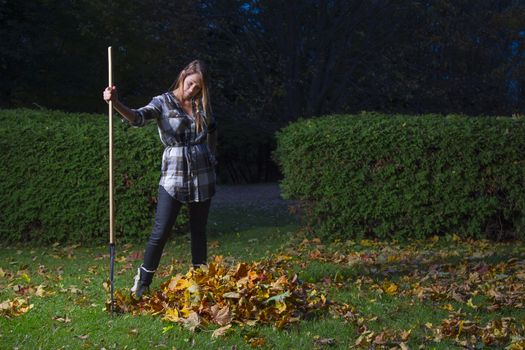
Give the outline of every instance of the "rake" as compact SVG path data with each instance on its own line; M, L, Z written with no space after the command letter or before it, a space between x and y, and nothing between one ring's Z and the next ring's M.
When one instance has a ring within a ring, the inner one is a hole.
M111 315L113 316L115 308L114 295L114 273L115 251L114 228L114 210L113 185L114 181L113 176L113 104L111 100L109 102L109 167L109 242L110 264L110 285L111 305L110 303ZM109 86L113 87L112 64L112 47L108 46L108 73Z

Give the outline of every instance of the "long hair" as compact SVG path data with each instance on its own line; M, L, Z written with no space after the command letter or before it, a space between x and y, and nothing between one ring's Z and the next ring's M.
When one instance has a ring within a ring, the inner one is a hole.
M208 86L208 73L207 68L203 61L197 59L189 63L179 74L175 82L171 85L170 90L178 89L179 87L182 94L184 93L184 85L183 83L186 77L197 72L200 76L201 82L201 91L195 96L193 101L196 113L195 115L197 132L202 130L204 117L208 126L212 119L212 113L210 97Z

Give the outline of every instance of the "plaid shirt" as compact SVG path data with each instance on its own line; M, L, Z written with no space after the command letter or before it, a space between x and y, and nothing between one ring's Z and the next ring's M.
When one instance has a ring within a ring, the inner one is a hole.
M184 112L180 103L170 91L152 98L149 104L141 108L132 110L136 112L136 120L134 124L122 117L122 122L137 128L145 126L148 121L156 120L160 139L165 147L162 158L161 174L159 184L173 197L184 203L193 202L202 202L212 197L215 193L216 176L215 171L216 159L209 149L206 142L208 132L213 132L216 128L215 118L204 118L203 129L197 134L195 120Z

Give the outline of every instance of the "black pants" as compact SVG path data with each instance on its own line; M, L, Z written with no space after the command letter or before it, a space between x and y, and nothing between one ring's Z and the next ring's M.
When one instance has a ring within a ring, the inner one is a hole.
M156 270L159 265L163 250L177 216L183 203L170 196L162 186L159 186L159 192L157 200L157 205L155 223L144 254L144 261L143 265L145 269L152 271ZM189 215L191 235L191 243L192 265L206 264L207 254L206 227L211 199L202 202L196 202L188 203L189 207Z

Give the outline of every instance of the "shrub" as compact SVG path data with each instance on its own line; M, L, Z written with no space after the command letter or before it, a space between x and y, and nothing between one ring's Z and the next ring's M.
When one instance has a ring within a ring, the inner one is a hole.
M384 238L419 238L450 233L473 238L486 237L496 239L525 237L525 121L521 118L495 117L469 117L461 115L432 115L414 116L362 113L358 115L333 115L310 119L300 119L277 132L277 148L273 155L285 177L280 183L284 198L300 199L309 229L316 228L321 236L353 238L373 237Z
M0 185L0 232L3 242L28 242L45 243L58 241L99 243L108 241L109 223L108 117L103 115L67 113L47 110L39 111L24 109L0 110L0 143L2 151L0 155L1 168ZM114 177L115 233L117 242L144 241L150 234L154 219L163 148L158 136L155 122L139 129L123 124L118 116L114 116ZM181 229L187 222L187 207L183 206L174 229Z

